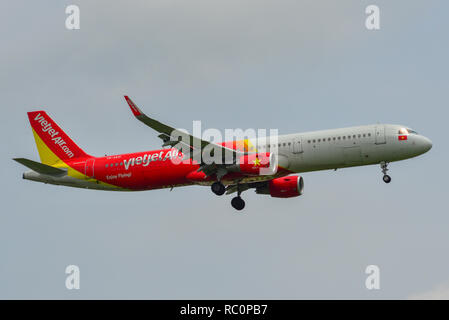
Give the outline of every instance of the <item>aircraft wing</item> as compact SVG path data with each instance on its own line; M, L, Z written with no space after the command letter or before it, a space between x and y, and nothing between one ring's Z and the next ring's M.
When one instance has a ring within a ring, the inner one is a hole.
M248 153L236 150L212 143L193 136L185 132L162 123L145 115L129 97L125 95L125 98L134 116L140 121L160 133L158 137L163 140L163 146L170 146L178 149L185 153L186 150L190 152L189 157L193 158L207 148L207 152L221 152L222 158L223 160L228 159L237 159L241 156L245 155ZM215 170L216 164L205 164L201 163L202 165L199 171L204 171L207 176L216 173L217 170Z

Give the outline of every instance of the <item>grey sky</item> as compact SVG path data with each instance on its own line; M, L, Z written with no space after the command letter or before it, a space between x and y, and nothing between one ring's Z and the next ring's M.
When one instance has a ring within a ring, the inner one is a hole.
M3 206L0 218L0 298L412 298L436 288L447 297L449 277L447 187L448 176L447 109L449 43L447 39L449 3L443 1L162 1L4 1L0 3L0 82L3 117L0 139L2 147L0 192ZM277 128L281 134L380 122L405 124L433 140L433 150L421 157L389 165L393 183L384 185L379 167L375 166L305 174L305 196L292 199L276 199L245 192L247 206L242 214L230 208L230 197L216 197L205 186L135 193L96 192L39 184L20 179L24 168L10 160L14 157L39 158L25 112L42 108L88 153L98 155L148 150L161 146L156 134L133 118L122 96L127 93L147 114L178 127L191 128L192 120L201 120L204 128ZM71 3L81 6L81 31L65 30L65 7ZM373 32L365 29L365 6L376 3L381 9L381 30ZM364 269L369 264L380 265L381 291L366 291ZM75 264L81 268L81 290L69 292L65 287L65 266Z

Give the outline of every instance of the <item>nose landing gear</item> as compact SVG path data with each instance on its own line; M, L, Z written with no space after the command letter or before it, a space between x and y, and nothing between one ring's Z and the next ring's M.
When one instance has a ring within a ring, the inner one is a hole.
M383 180L385 183L389 183L391 182L391 178L388 174L387 176L388 167L387 169L388 163L384 161L383 160L380 164L382 170L383 176Z

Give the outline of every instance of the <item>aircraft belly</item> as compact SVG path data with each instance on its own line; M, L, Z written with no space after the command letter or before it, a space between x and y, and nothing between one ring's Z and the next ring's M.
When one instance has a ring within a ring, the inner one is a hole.
M329 169L336 168L344 166L345 162L343 148L335 146L330 146L329 148L321 149L323 148L313 147L307 149L303 154L302 159L301 157L302 162L295 164L295 171L298 172L318 170Z
M357 165L361 165L362 163L362 158L361 147L359 146L355 146L351 147L345 147L343 148L343 152L344 164L352 166Z
M179 165L171 164L163 164L165 165L156 166L152 167L150 166L143 171L143 184L145 189L155 189L168 187L180 185L190 184L185 177L189 172L193 171L196 167L189 164L188 165L178 164Z

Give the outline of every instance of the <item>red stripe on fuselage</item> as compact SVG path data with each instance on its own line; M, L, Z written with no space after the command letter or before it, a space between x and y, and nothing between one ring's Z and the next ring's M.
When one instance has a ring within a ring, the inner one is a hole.
M189 161L179 164L172 162L174 156L179 154L176 149L164 149L151 151L100 157L95 158L94 173L94 179L122 188L137 190L143 190L159 188L167 186L183 184L188 183L186 176L190 171L198 169L199 166ZM85 171L85 161L76 161L67 164L74 169L84 173Z
M190 160L180 161L180 157L177 149L162 149L150 151L109 156L95 158L94 174L93 178L102 182L122 188L133 190L142 190L157 189L172 186L192 184L196 182L202 182L215 180L216 176L212 176L205 178L204 172L196 172L200 166L197 163ZM79 172L85 173L85 163L88 159L78 159L72 162L67 162L68 165ZM240 179L243 175L239 173L231 173L226 175L223 179L227 180ZM291 173L284 169L280 169L278 174L283 175Z

